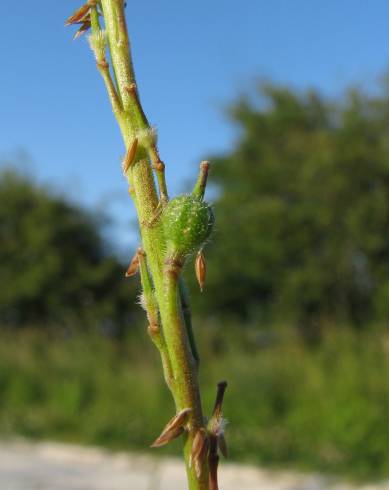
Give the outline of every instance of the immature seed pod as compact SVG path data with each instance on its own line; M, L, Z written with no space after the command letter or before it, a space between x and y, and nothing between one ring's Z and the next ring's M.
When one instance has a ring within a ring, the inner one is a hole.
M191 195L181 195L169 201L161 216L167 243L168 253L173 254L178 258L182 258L200 248L210 235L214 222L214 216L210 206L196 197Z

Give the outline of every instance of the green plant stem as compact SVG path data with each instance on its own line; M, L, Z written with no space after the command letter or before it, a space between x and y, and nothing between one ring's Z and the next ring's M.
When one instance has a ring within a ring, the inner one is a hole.
M178 411L188 407L192 408L189 421L189 431L185 440L184 453L190 490L208 490L208 476L206 464L199 479L196 475L194 469L189 467L189 460L194 436L199 428L204 426L198 382L196 361L193 356L182 312L179 287L179 275L181 271L181 266L168 260L164 272L164 300L161 304L160 312L167 346L171 360L173 374L175 381L175 397Z
M116 90L115 86L110 74L109 67L109 63L102 61L104 62L97 62L97 66L104 81L111 103L113 111L119 123L121 128L123 123L122 120L122 107L121 102Z
M145 309L149 323L148 332L151 339L160 352L165 380L170 390L174 393L174 377L165 339L160 324L158 312L158 306L153 288L152 279L150 276L146 260L145 252L140 248L137 253L139 261L139 268L141 277L142 289L142 293L143 297L141 301L142 305Z
M191 312L188 295L185 283L181 276L179 283L180 297L182 308L183 316L186 327L191 348L192 354L196 362L197 369L199 368L200 360L199 354L197 348L192 325L192 317Z
M163 363L172 374L171 387L177 411L187 408L191 408L184 448L184 453L190 490L208 490L208 469L205 463L201 476L197 477L193 468L189 468L189 460L194 436L199 427L204 427L197 373L197 367L194 357L197 351L191 345L182 311L182 300L179 289L179 284L181 269L165 263L166 242L160 221L155 217L168 198L165 176L164 166L159 157L155 142L150 140L138 147L134 163L127 172L138 216L143 250L145 251L159 311L163 337L154 337L154 342L160 350ZM131 145L135 136L151 129L140 103L132 62L125 18L123 0L100 0L105 23L115 83L113 81L106 66L101 71L127 148ZM153 168L156 172L159 190L158 194L155 185ZM142 279L143 287L150 287ZM97 23L91 28L98 29ZM164 338L164 344L159 343Z
M208 175L210 165L208 161L203 161L200 165L200 171L199 176L193 191L192 194L202 200L204 196Z
M129 41L124 13L124 7L123 0L101 0L101 2L108 39L113 67L120 95L123 105L125 111L134 112L134 108L132 98L129 89L135 82L135 77L133 68Z

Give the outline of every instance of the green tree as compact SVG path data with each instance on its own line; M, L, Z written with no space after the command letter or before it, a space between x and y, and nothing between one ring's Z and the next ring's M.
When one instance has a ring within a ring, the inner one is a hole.
M77 327L92 326L120 331L128 322L131 316L129 295L134 292L123 278L123 267L114 256L108 254L100 232L102 218L95 218L85 211L14 171L8 169L0 173L0 325L73 325Z
M301 94L281 87L261 85L258 100L243 98L234 105L231 112L235 122L239 127L239 137L235 147L230 153L212 160L214 164L211 178L216 187L217 234L207 253L209 268L207 284L208 294L200 302L213 313L217 307L221 315L286 320L309 326L314 321L326 320L358 324L378 318L387 318L389 310L389 96L386 91L379 96L368 96L356 90L350 90L344 99L337 102L326 100L313 91Z

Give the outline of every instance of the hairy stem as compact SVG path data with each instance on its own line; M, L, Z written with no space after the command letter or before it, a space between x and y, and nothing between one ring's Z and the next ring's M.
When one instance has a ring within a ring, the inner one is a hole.
M172 393L174 393L174 377L165 339L160 324L158 312L158 305L156 299L151 277L149 273L145 252L141 248L137 250L137 255L139 262L139 268L141 277L142 289L142 293L141 302L146 311L148 322L149 320L148 332L151 339L160 352L165 380Z
M202 470L202 474L198 478L193 467L189 468L189 460L194 437L198 429L204 425L200 399L200 395L198 383L196 362L193 356L182 311L179 287L179 275L181 271L181 265L168 259L165 266L164 275L164 300L161 304L160 312L163 325L165 338L172 363L172 369L175 381L175 398L178 411L187 408L192 408L189 421L189 430L185 444L184 451L190 490L208 490L208 478L206 465Z
M208 490L208 468L205 462L199 475L189 463L193 440L198 429L204 427L197 371L197 353L194 342L187 302L185 304L185 320L182 306L184 298L180 284L181 265L166 259L166 240L158 214L168 201L168 194L165 179L165 167L159 156L156 144L156 138L141 106L134 73L124 11L124 0L101 0L99 4L103 14L113 72L112 79L105 57L99 59L97 55L98 67L106 85L113 109L122 133L127 151L127 161L125 167L125 174L128 178L138 217L142 244L145 255L141 259L141 278L144 291L147 295L146 306L150 322L149 334L160 351L164 368L166 380L172 392L177 412L186 409L190 409L184 445L184 453L190 490ZM94 35L101 33L95 4L92 8L92 31ZM156 188L153 169L156 173L159 193ZM203 190L203 180L199 185L199 195ZM154 309L154 298L157 304Z
M199 367L200 361L199 354L197 348L193 330L192 323L192 318L188 295L185 283L181 277L180 279L179 286L182 309L184 320L186 327L191 348L192 354L196 362L197 370Z

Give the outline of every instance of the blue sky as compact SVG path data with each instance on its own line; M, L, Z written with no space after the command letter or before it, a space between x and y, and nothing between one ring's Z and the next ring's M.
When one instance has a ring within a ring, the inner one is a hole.
M301 88L314 87L329 95L340 94L351 82L370 89L389 66L389 1L382 0L128 0L127 12L137 75L142 100L149 120L158 127L161 156L167 164L167 174L171 192L179 192L196 171L197 164L201 159L228 149L234 143L235 131L225 116L225 107L239 94L250 91L256 78L264 78ZM113 215L119 225L112 230L123 246L133 239L130 222L133 214L120 168L123 145L86 40L72 42L73 29L63 27L64 20L80 5L79 0L19 0L2 9L0 93L0 160L15 160L41 181L50 183L85 205L105 210Z

